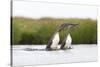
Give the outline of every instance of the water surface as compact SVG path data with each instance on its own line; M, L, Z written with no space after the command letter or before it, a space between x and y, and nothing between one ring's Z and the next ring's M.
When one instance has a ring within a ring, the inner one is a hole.
M93 61L97 61L97 45L93 44L95 45L85 45L82 44L78 45L73 45L73 49L64 50L50 51L40 50L42 51L34 50L26 50L29 49L45 49L46 46L44 45L40 46L42 45L17 45L13 46L13 66L17 66L30 65L35 65L46 64L50 64L65 63L80 62L86 62Z

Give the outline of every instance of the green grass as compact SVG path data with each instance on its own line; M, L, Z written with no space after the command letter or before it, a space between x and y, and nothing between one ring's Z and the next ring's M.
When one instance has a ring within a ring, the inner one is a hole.
M54 18L48 18L34 19L30 18L16 17L12 17L13 21L12 19L12 43L13 45L18 44L47 44L48 41L52 35L54 31L57 27L59 25L65 22L68 23L66 22L75 23L79 23L79 25L73 29L73 32L72 30L71 34L73 41L72 43L75 44L96 44L97 42L97 21L95 20L90 19L86 18L88 19L71 18L58 18L60 19ZM60 44L63 39L64 39L64 35L66 31L66 29L64 29L64 30L60 32L61 41L60 40Z

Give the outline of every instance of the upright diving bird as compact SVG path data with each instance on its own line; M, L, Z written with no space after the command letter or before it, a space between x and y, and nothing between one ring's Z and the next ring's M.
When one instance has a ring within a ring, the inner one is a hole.
M65 28L65 27L69 27L69 29L71 25L71 27L75 24L69 23L64 23L59 26L58 27L49 41L46 47L46 50L56 50L60 40L59 36L59 32ZM61 50L63 47L64 45L65 47L64 43L61 47L62 47Z
M58 27L54 32L54 33L50 39L46 47L46 50L56 50L58 46L60 40L59 33L66 25L64 24L62 24L59 26Z
M67 32L63 41L61 45L60 49L71 49L72 47L71 42L72 44L72 39L70 33L72 30L71 29L75 26L79 24L68 24L67 28Z

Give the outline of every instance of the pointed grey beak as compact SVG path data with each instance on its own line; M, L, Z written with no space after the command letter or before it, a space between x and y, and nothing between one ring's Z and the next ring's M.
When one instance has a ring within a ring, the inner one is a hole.
M71 28L75 27L80 24L76 23L72 23L68 25L72 27Z

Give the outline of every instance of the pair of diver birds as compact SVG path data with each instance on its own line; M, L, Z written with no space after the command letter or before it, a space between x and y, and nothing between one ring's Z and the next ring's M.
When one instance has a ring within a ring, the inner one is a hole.
M46 50L57 50L58 49L58 45L60 40L59 33L60 31L67 27L67 30L64 40L63 40L61 45L60 48L61 49L65 50L66 49L71 49L72 47L71 42L72 44L72 39L70 33L72 28L78 25L79 24L71 23L64 23L59 26L58 27L55 31L53 35L49 41L46 47Z

